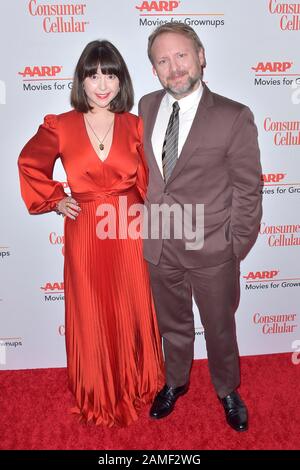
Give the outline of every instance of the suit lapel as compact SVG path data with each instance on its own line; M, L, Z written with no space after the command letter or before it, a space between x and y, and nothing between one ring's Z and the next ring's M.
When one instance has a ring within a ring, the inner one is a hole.
M205 127L205 122L208 110L209 107L213 105L213 98L212 94L208 88L204 83L203 85L204 87L202 96L198 106L198 108L190 130L179 157L177 161L173 171L167 183L168 186L178 175L186 164L195 149L201 143L202 139L206 132Z

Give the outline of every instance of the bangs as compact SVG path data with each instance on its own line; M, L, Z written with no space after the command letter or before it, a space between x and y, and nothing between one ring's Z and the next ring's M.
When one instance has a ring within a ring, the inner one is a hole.
M91 76L97 73L98 66L100 65L102 73L106 75L111 75L109 74L116 75L119 79L120 73L120 67L119 62L116 57L113 56L112 52L100 46L98 49L91 51L91 53L86 59L84 66L84 74L83 79L89 76Z

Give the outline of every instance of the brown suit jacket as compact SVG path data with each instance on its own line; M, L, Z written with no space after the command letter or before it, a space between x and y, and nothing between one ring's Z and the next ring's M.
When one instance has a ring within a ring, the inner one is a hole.
M213 93L204 84L204 91L191 128L171 176L166 185L157 164L151 142L151 138L159 107L165 91L161 90L148 94L140 100L139 111L144 123L144 146L149 168L149 184L145 202L148 213L148 233L151 234L151 204L197 204L204 203L204 246L196 251L185 250L185 240L172 240L174 252L184 267L215 266L231 259L234 255L240 259L244 258L256 240L262 212L260 187L261 175L260 155L257 138L257 129L250 109L244 105ZM146 260L156 265L159 261L163 246L161 233L158 239L145 238L144 243L144 255Z

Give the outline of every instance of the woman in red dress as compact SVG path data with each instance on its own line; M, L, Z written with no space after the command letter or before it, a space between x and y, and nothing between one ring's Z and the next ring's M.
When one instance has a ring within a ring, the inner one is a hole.
M65 216L65 262L64 266L66 346L69 385L76 399L75 412L88 421L93 420L96 424L125 426L136 420L141 406L151 402L164 383L161 346L146 265L143 259L141 237L124 233L135 220L129 209L143 204L147 181L147 170L143 153L141 120L129 112L133 104L133 93L131 81L125 62L117 49L109 41L92 41L83 51L76 67L71 97L72 111L58 115L48 115L34 137L25 145L18 160L22 196L30 213L37 214L55 211ZM72 196L68 197L64 192L63 185L52 178L56 158L60 158L65 169Z

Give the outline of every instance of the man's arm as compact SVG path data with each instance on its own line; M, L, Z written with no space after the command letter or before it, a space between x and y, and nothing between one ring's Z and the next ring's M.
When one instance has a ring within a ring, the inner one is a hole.
M262 199L260 190L261 174L260 154L257 137L257 130L252 113L249 108L243 107L232 127L227 153L229 165L229 172L233 189L232 200L231 225L233 237L233 249L234 253L238 258L243 259L247 254L255 242L258 234L259 226L262 214Z

